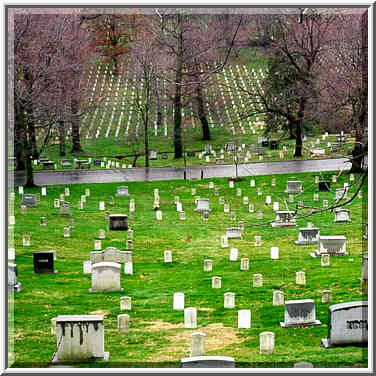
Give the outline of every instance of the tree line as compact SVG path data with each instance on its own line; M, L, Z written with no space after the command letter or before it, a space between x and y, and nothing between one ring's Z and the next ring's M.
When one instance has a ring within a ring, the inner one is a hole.
M238 85L247 104L241 115L245 118L255 115L263 115L266 121L266 132L273 133L281 130L295 140L295 157L302 156L304 127L308 124L323 124L325 129L351 131L355 138L352 161L352 172L360 171L367 148L366 138L367 120L367 17L366 12L336 11L321 9L282 11L277 14L262 14L236 8L221 11L159 8L145 14L142 9L134 9L124 14L115 9L88 10L80 8L28 10L15 8L8 11L9 36L13 42L9 44L9 79L12 95L9 116L14 122L14 154L16 158L16 169L27 171L27 185L33 185L32 172L32 159L38 159L47 146L54 130L59 134L60 155L66 155L65 137L70 130L73 148L68 152L75 154L82 151L80 139L80 122L88 112L104 106L103 98L88 92L88 70L98 58L108 66L113 76L121 75L124 65L140 84L136 85L132 110L139 114L139 125L143 131L143 145L147 168L149 164L148 135L152 114L157 113L157 124L162 127L165 102L172 103L174 158L183 158L182 112L187 103L194 102L194 116L200 121L203 141L212 139L205 106L205 90L216 84L216 77L242 49L257 48L267 65L267 73L260 86L255 87ZM42 127L44 142L37 142L36 133Z

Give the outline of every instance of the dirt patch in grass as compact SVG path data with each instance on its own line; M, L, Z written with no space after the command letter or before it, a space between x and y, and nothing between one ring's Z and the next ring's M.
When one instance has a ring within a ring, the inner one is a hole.
M223 348L231 344L239 343L243 342L243 339L237 337L237 330L231 327L226 327L221 323L214 323L207 326L191 330L177 331L173 329L184 328L184 324L172 324L161 321L153 322L151 326L142 330L155 331L163 329L174 331L166 338L172 343L165 347L161 348L159 352L148 358L149 361L173 361L177 358L185 357L189 356L191 333L198 331L206 333L205 344L205 351L207 352Z
M102 315L106 316L110 314L111 314L111 312L102 310L98 310L90 312L90 314L97 315Z
M200 311L211 311L209 312L214 311L216 310L214 308L202 307L197 309Z
M162 330L168 330L175 329L184 328L184 323L174 324L162 321L163 320L157 320L159 321L147 322L143 322L140 324L148 324L150 325L146 327L141 329L133 329L136 331L148 331L152 332Z

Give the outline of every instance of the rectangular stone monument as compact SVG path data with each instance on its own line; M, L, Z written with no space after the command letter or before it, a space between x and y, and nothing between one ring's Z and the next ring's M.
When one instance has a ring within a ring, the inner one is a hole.
M128 216L125 214L111 214L113 215L109 215L109 230L118 231L124 231L128 230Z
M322 340L322 345L326 348L338 346L346 346L350 345L363 346L368 346L368 301L355 301L353 302L348 302L336 304L329 307L329 325L328 338Z
M27 207L37 207L37 195L33 194L23 194L22 199L21 205L25 205Z
M8 262L8 292L10 292L17 291L17 292L21 291L21 284L18 280L18 277L17 264L12 263Z
M54 269L54 252L52 251L41 251L37 252L33 252L34 273L57 273L58 271Z
M348 254L346 251L346 237L341 235L339 236L319 236L319 249L314 251L311 255L313 257L321 257L321 254L327 253L331 256L347 256Z
M56 329L57 349L52 362L62 362L100 360L108 360L109 356L109 352L104 352L104 315L59 315L56 319Z
M234 227L230 228L226 228L226 235L228 239L242 239L242 232L240 228L238 227Z
M295 212L293 211L277 211L275 220L271 224L272 227L281 227L296 226Z
M299 228L299 232L298 239L295 243L297 245L307 245L318 244L320 235L320 229L318 228Z
M72 214L70 210L70 203L66 201L61 201L60 204L59 216L72 216Z
M91 287L90 292L97 292L118 291L122 291L121 284L121 266L119 263L111 262L105 261L107 262L102 262L96 263L92 265L92 274Z
M116 188L118 189L117 190L116 197L129 197L128 186L120 186Z
M299 194L303 192L302 187L302 181L287 181L287 185L286 188L285 193L290 194Z
M349 216L350 214L350 210L341 208L336 208L335 213L335 217L334 222L351 222L351 220Z
M300 300L293 300L285 301L285 307L284 322L279 323L282 328L289 328L310 326L321 325L320 321L316 320L315 305L313 299L304 299Z
M130 251L121 251L114 247L107 247L105 250L101 251L94 251L90 252L90 259L92 263L93 264L101 262L112 262L122 264L132 260L132 252Z

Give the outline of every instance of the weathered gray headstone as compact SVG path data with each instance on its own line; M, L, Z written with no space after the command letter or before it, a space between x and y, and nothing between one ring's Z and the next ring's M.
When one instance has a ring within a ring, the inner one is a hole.
M104 334L103 315L59 315L56 319L56 329L57 349L54 357L53 362L66 361L108 360L109 356L109 352L104 352Z
M322 253L327 253L331 256L347 256L348 254L346 250L346 236L319 236L319 249L314 251L311 255L313 257L320 257Z
M37 195L33 194L23 194L22 199L21 205L25 205L27 207L37 207Z
M357 301L353 302L348 302L336 304L329 307L329 329L328 338L322 339L322 343L325 348L337 346L357 345L364 346L368 346L368 301Z
M316 319L315 307L314 300L310 299L304 299L300 300L290 300L285 302L285 309L284 322L279 323L282 328L301 327L308 326L321 325L320 321Z
M111 214L113 215L109 215L109 229L115 231L124 231L128 230L128 216L125 214Z
M90 292L95 292L118 291L122 291L121 284L121 277L120 279L121 271L121 265L117 263L113 262L101 262L92 265L92 282Z
M307 227L305 228L299 228L299 232L298 239L295 243L297 245L307 245L318 244L320 235L320 228Z

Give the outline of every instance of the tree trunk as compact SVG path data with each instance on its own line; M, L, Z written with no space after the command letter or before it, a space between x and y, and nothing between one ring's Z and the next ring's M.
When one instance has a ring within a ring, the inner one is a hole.
M289 120L288 125L289 135L289 139L295 139L295 137L293 129L293 125Z
M181 94L182 72L183 48L183 33L182 16L177 14L179 21L179 35L178 42L177 65L175 84L174 107L174 158L178 159L182 158L183 154L182 142L181 133Z
M79 124L78 111L78 102L73 93L72 99L71 100L72 122L72 148L71 153L78 153L83 151L80 144Z
M198 84L196 89L198 108L198 115L202 125L203 138L202 139L206 141L211 140L210 131L208 122L206 118L203 100L200 84Z
M29 141L31 146L32 154L32 158L34 159L38 159L39 157L39 155L37 147L36 137L34 121L31 112L28 112L27 117L28 126L27 124L28 132Z
M15 106L15 118L14 141L14 154L16 158L16 166L15 170L22 171L26 169L25 162L25 151L24 147L25 143L25 125L24 112L23 108L20 104L16 103ZM17 101L16 97L14 101Z
M352 173L358 173L362 172L363 155L364 151L362 145L356 142L354 148L352 152L352 163L350 171Z
M137 154L133 156L135 157L134 158L132 163L132 167L136 167L136 162L138 158L138 154Z
M33 176L32 157L31 149L29 146L25 154L26 164L26 182L25 186L28 187L35 187Z
M145 167L149 167L149 156L148 137L148 107L147 107L145 116L144 125L144 143L145 161Z
M59 154L60 156L64 156L66 155L65 148L65 136L64 121L60 120L58 123L59 135Z
M298 118L297 119L295 123L296 129L295 135L296 139L296 141L294 157L301 157L302 155L302 124L304 116L305 110L306 98L302 97L299 102Z

